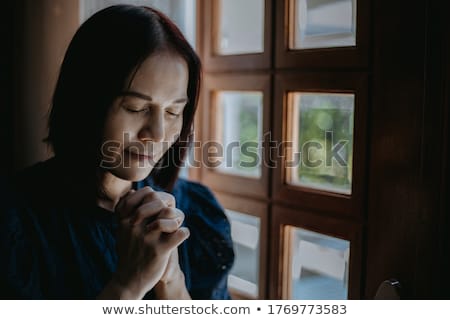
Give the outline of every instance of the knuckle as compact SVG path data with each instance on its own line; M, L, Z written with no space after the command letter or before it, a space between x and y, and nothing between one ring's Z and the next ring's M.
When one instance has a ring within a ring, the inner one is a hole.
M166 192L158 191L160 192L156 192L160 198L167 202L171 203L175 203L175 197L171 194Z
M158 230L162 229L163 225L163 222L162 221L158 219L159 220L156 220L152 223L154 223L154 228Z
M163 207L164 210L166 207L165 203L159 198L158 198L154 201L157 202L160 207Z
M131 234L134 238L139 239L143 237L143 235L141 231L142 230L136 229L138 228L134 228L131 230Z
M178 228L178 223L177 221L172 219L171 221L170 219L171 228L175 229Z
M144 202L151 202L156 200L159 199L159 198L156 193L152 191L153 192L148 193L144 198Z
M143 207L138 207L140 208L136 209L135 213L135 217L136 219L140 219L144 217L145 215L145 211Z
M184 220L185 216L185 215L183 211L179 209L175 209L178 215Z
M172 194L166 193L166 195L169 201L175 203L175 198Z
M170 214L171 212L172 214L172 209L168 207L165 207L161 209L160 214L165 216L169 216Z

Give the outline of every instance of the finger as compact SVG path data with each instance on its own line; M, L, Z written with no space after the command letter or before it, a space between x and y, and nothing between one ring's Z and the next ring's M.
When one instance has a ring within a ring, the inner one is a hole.
M175 208L176 204L176 202L175 197L171 194L164 192L156 192L157 194L161 199L161 200L165 202L168 207L172 207Z
M121 209L122 209L127 198L131 195L137 191L133 189L130 189L127 193L121 196L118 202L115 206L114 211L117 213L119 213Z
M142 202L144 202L143 203L152 201L157 197L163 201L168 207L175 207L175 202L176 204L175 198L174 196L168 193L159 191L156 191L152 193L145 196Z
M162 243L164 249L170 250L177 247L184 241L189 237L190 233L189 229L185 227L181 227L183 228L180 228L176 231L172 233L164 233L161 235L161 239Z
M127 197L136 192L136 190L135 189L131 189L129 190L128 191L128 192L121 196L119 200L120 203L120 200L127 198Z
M180 225L178 221L174 219L157 219L151 223L147 226L147 231L149 232L153 231L157 231L165 233L172 233L178 230Z
M155 241L158 242L157 251L162 253L165 252L169 252L175 249L184 241L188 238L190 234L189 229L182 227L174 232L170 233L148 232L144 237L144 241L150 245L155 245Z
M184 212L179 209L175 208L171 208L165 207L167 208L163 208L159 213L157 217L159 220L160 218L167 219L176 219L180 226L183 222L185 217Z
M178 250L172 250L169 260L174 262L178 262Z
M139 205L142 201L144 197L150 193L154 192L152 188L149 187L145 187L135 191L127 194L121 198L115 208L115 211L119 214L119 218L122 219L130 216Z
M152 220L149 218L156 218L156 215L160 213L159 212L167 207L165 203L157 197L154 201L145 203L139 206L135 211L131 218L130 223L132 226L141 225L144 221L145 220Z
M179 263L179 259L178 250L177 248L174 248L171 252L169 259L169 263Z

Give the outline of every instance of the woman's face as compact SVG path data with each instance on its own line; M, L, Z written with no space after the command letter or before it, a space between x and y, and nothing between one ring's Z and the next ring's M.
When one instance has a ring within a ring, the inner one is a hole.
M184 59L175 54L166 52L152 54L144 61L135 74L129 87L124 93L113 102L106 119L102 149L103 160L101 166L119 178L132 181L138 181L147 177L155 165L176 140L181 132L183 121L183 110L187 102L187 89L189 76L187 64Z

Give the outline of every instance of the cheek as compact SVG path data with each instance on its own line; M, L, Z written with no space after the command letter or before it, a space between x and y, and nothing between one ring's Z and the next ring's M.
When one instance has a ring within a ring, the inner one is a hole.
M181 132L183 123L183 120L181 116L180 118L168 125L166 132L166 141L170 141L172 143L174 142Z

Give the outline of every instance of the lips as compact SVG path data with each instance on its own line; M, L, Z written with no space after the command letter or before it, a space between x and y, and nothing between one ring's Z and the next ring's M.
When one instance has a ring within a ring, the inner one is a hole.
M132 152L128 151L130 150L125 150L125 152L133 157L138 158L142 160L152 160L153 158L153 156L145 154L140 154Z

